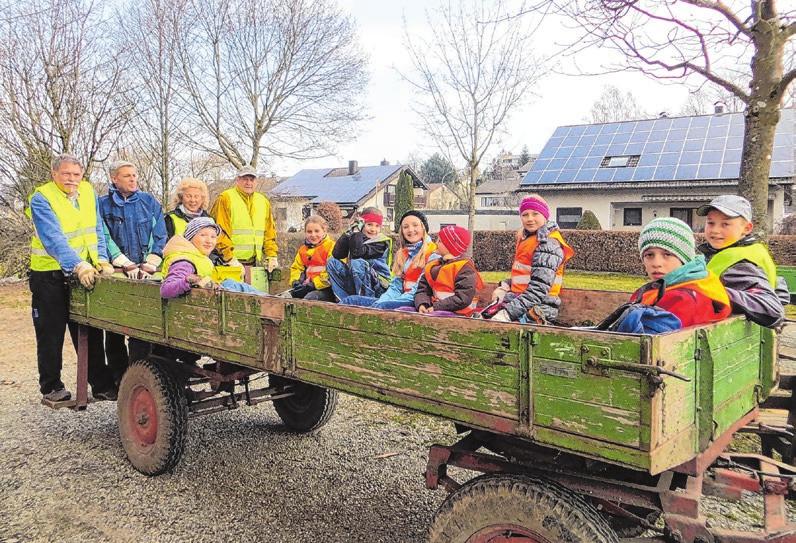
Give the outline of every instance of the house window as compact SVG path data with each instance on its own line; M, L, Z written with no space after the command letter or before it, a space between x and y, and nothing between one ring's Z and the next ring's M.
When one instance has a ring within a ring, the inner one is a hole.
M311 214L312 210L312 206L310 205L304 205L302 209L302 220L306 220Z
M287 219L287 208L285 207L278 207L275 211L275 219L277 220L286 221Z
M556 215L556 221L561 228L575 228L580 221L582 214L582 208L578 207L576 208L557 208Z
M390 222L394 220L394 208L390 207L386 209L386 220Z
M393 207L395 202L395 189L396 189L395 185L389 185L385 187L384 194L384 199L383 203L385 207Z
M637 167L641 155L624 155L622 156L605 156L602 160L600 167L610 168L631 167Z
M642 208L624 208L624 215L623 226L641 226L642 222Z
M493 197L482 197L482 207L499 207L506 206L506 197Z
M686 223L689 227L693 228L693 208L670 208L670 216L681 220Z

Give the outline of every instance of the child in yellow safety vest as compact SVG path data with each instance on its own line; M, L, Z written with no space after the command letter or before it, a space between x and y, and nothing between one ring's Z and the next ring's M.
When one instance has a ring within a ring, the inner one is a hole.
M550 212L546 202L540 195L530 195L522 200L519 209L522 228L516 235L515 253L510 278L501 282L493 293L493 303L502 304L502 308L493 315L490 319L505 322L513 321L543 323L557 318L561 301L559 295L562 286L565 267L567 263L574 255L574 251L563 238L556 223L549 220Z
M218 288L239 292L264 294L248 284L230 278L224 279L225 274L215 267L209 255L215 248L220 229L211 217L197 217L188 223L183 234L173 236L165 245L162 272L164 276L160 289L161 297L167 299L176 298L188 292L194 287L205 288ZM231 269L236 277L242 277L243 269L226 266Z
M477 291L483 288L483 282L472 260L463 255L470 246L471 236L468 230L460 226L450 225L442 228L439 233L435 252L441 257L427 263L419 280L413 307L403 307L398 309L404 311L413 311L432 316L471 316L477 305Z
M774 328L784 320L784 304L789 303L789 292L784 280L777 276L777 268L766 246L753 234L752 209L748 199L735 195L721 195L697 210L698 215L706 217L705 228L706 242L697 248L706 256L708 269L717 275L725 286L731 302L733 312L743 314L750 320L760 325Z
M304 224L305 241L298 250L290 269L289 281L292 287L290 292L293 298L302 298L306 300L316 300L332 302L336 301L332 291L326 266L335 244L334 240L327 235L328 225L325 219L317 214L307 218Z

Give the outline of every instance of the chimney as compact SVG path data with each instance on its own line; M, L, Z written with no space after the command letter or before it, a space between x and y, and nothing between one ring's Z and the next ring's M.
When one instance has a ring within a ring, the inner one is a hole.
M348 164L348 175L352 175L351 176L355 175L358 171L358 162L355 160L350 160Z
M714 104L714 113L717 114L721 114L726 112L726 104L722 101L716 101Z
M659 118L668 118L669 116L668 112L664 111L663 111L659 113Z
M384 158L380 163L381 166L386 166L390 165L389 161Z

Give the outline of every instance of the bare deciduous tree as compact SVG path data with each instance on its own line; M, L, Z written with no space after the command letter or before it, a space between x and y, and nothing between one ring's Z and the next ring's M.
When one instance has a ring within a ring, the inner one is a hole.
M641 119L649 116L638 103L632 92L628 91L623 93L620 89L612 85L605 85L598 99L592 105L587 121L591 123L605 123Z
M639 71L659 79L688 80L694 75L738 97L745 105L745 129L739 185L740 192L752 202L758 231L767 232L768 181L775 130L780 117L780 108L790 83L796 78L796 67L793 63L793 37L796 33L796 11L780 11L775 0L753 0L729 4L718 0L555 0L560 10L586 31L576 49L595 46L617 50L627 62L619 68Z
M189 134L194 144L202 150L222 156L237 168L247 164L257 166L264 152L278 157L305 158L327 155L334 145L351 137L356 123L363 118L360 101L366 81L365 58L357 46L353 22L327 0L189 0L185 19L177 40L181 69L180 82L195 125Z
M467 202L469 227L474 229L475 193L481 161L516 106L529 97L532 86L543 74L539 59L533 58L531 41L534 27L520 18L508 17L501 3L473 0L469 2L443 4L440 9L426 14L431 38L407 35L405 40L415 72L403 75L417 93L418 99L415 106L426 134L431 137L447 156L454 154L466 163L468 180L463 201Z

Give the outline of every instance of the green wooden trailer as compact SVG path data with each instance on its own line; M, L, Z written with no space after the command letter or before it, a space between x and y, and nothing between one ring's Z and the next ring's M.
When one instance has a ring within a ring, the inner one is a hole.
M468 431L461 443L432 449L427 477L430 488L441 484L458 493L463 488L446 474L446 465L460 465L499 475L519 470L498 464L506 460L519 463L529 478L548 458L562 478L567 468L582 481L596 473L606 484L555 488L576 500L574 509L587 505L602 511L580 541L614 541L622 532L615 524L653 529L654 514L669 513L661 534L694 533L690 541L707 533L699 515L663 507L665 494L696 479L701 486L706 469L718 459L735 431L755 423L759 404L776 388L776 334L740 318L657 336L622 334L570 328L496 323L475 319L442 318L321 303L197 289L183 299L161 300L158 285L103 277L92 291L72 289L71 320L81 324L116 332L156 345L149 359L134 363L123 378L118 403L121 434L129 458L139 470L155 475L174 467L182 451L187 413L231 408L270 399L287 425L301 431L316 429L330 418L337 390L448 419ZM572 322L597 321L625 298L626 294L563 290L563 318ZM447 537L439 528L445 521L442 509L431 535L433 541L499 541L507 520L481 535ZM174 348L213 358L215 365L196 365L186 361ZM253 391L248 377L257 371L269 373L269 387ZM647 501L622 497L628 485L635 485L632 493L649 492ZM523 541L555 541L555 537L532 531ZM499 459L494 470L484 468L492 457ZM480 447L499 455L480 458ZM618 480L625 490L606 491ZM764 541L792 541L796 539L759 539Z

